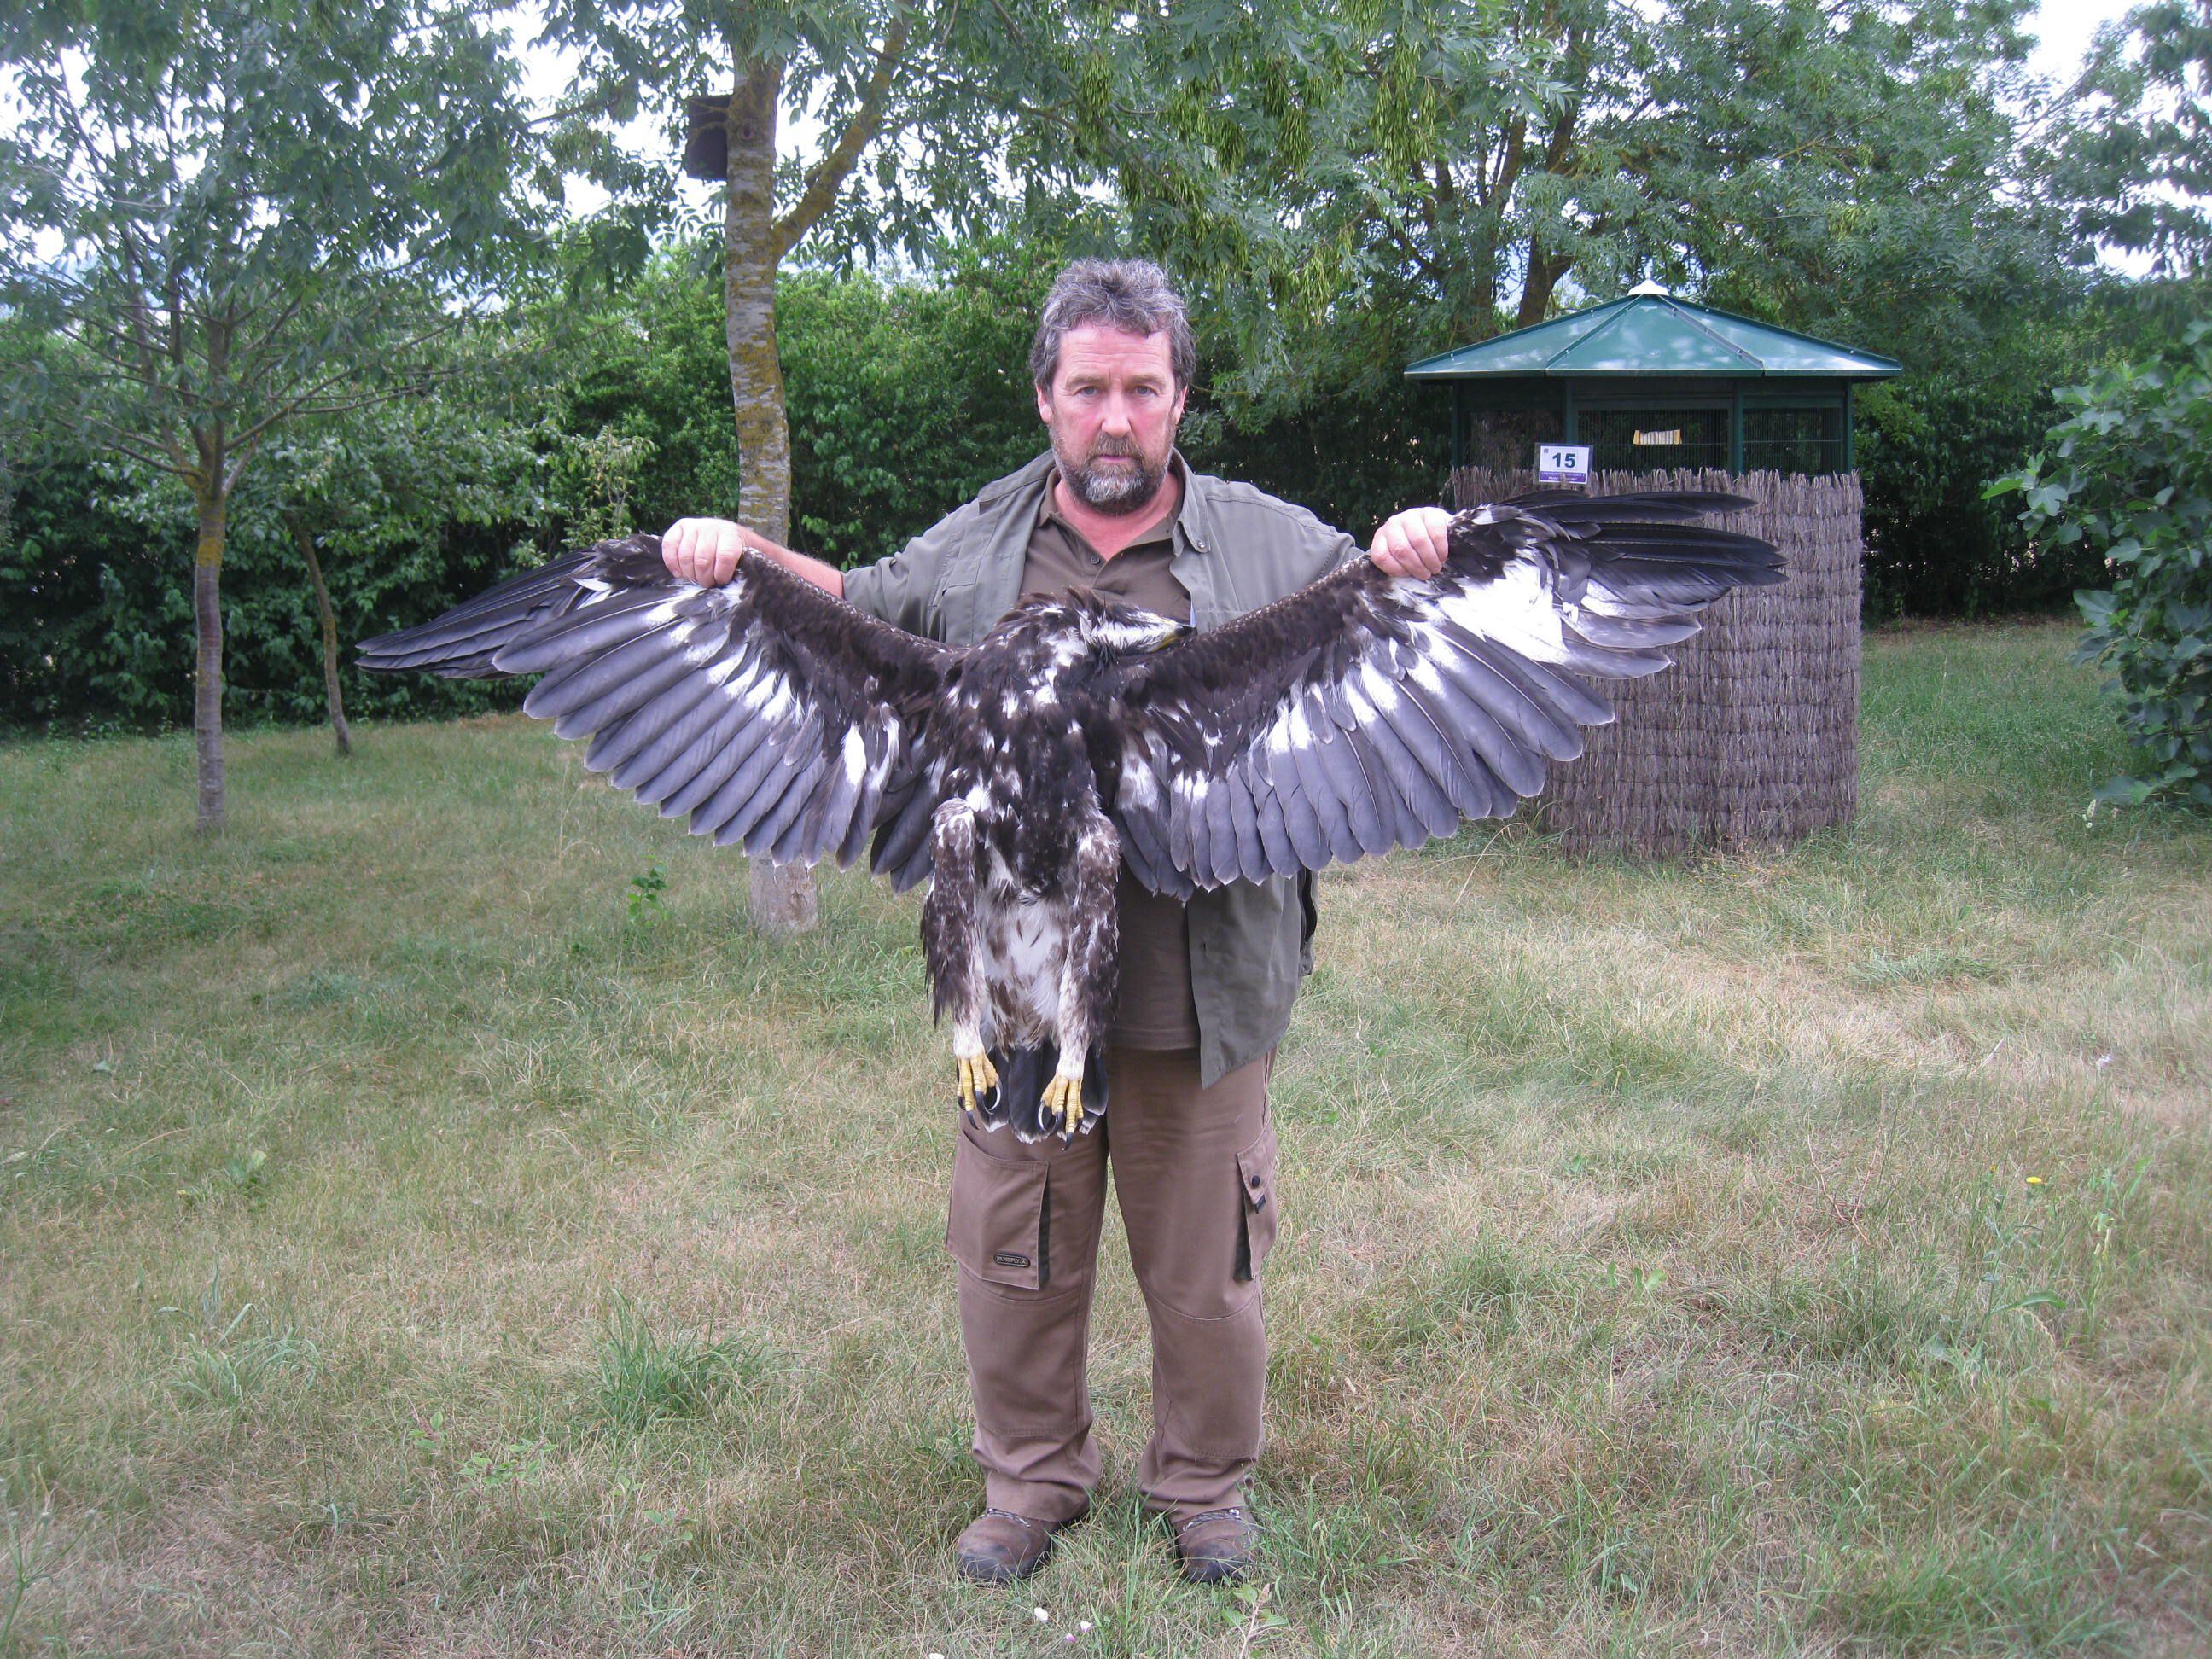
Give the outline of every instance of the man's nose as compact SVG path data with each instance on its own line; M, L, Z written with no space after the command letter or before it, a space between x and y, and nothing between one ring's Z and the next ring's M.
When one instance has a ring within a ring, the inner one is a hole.
M1102 424L1106 433L1126 435L1132 428L1130 404L1127 398L1118 394L1109 394L1106 401Z

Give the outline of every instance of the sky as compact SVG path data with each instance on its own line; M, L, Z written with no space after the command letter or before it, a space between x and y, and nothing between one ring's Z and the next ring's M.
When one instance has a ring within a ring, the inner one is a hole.
M2039 42L2031 58L2031 67L2039 74L2056 80L2079 68L2097 28L2107 21L2117 21L2140 0L2044 0L2032 27Z

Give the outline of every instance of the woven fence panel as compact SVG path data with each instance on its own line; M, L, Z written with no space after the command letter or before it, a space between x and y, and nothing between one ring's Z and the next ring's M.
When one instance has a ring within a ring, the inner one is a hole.
M1620 716L1616 724L1590 732L1583 758L1555 768L1539 801L1543 819L1577 853L1622 851L1649 854L1785 843L1853 817L1856 803L1863 496L1857 477L1684 471L1601 474L1591 486L1597 494L1639 489L1722 489L1753 498L1754 507L1711 522L1765 538L1781 549L1788 575L1779 586L1736 592L1707 612L1702 633L1670 651L1677 665L1649 679L1600 682ZM1534 487L1531 472L1467 467L1454 475L1456 501L1463 507Z

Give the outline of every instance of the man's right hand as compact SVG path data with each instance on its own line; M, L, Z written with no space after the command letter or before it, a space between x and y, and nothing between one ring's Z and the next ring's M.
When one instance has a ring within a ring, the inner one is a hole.
M677 579L702 586L721 586L731 581L742 552L751 551L836 598L843 597L843 575L836 567L785 548L757 532L730 520L710 518L688 518L677 520L663 535L663 557L667 568Z
M662 550L665 565L674 577L702 586L721 586L732 579L742 551L755 545L742 526L730 520L708 518L686 518L677 520L664 534Z

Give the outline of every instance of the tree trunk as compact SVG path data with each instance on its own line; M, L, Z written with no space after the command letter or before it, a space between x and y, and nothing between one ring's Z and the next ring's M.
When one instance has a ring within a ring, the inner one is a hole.
M1544 321L1557 284L1572 266L1569 258L1546 253L1532 236L1526 278L1516 319L1516 328L1528 328Z
M226 532L228 498L218 482L210 485L195 484L198 519L193 592L197 650L194 709L195 746L198 777L197 828L203 832L220 831L226 820L226 797L222 729L222 628L220 599L220 573Z
M739 515L747 525L780 544L789 541L790 453L785 398L775 325L775 283L781 250L776 246L774 178L778 97L783 66L781 61L738 58L738 84L726 113L728 151L725 211L726 343L740 463ZM794 933L811 930L819 922L817 897L811 868L756 860L750 865L750 913L754 924L766 933Z
M318 607L322 641L324 672L327 708L337 752L342 756L349 756L352 750L350 733L343 707L336 618L318 556L314 537L301 520L288 515L290 528L305 561Z
M1572 255L1546 251L1539 230L1532 229L1528 238L1527 273L1516 319L1516 328L1532 327L1544 320L1557 285L1574 266ZM1574 166L1574 143L1582 108L1581 100L1589 65L1578 57L1582 42L1571 29L1564 40L1569 59L1581 65L1572 78L1574 95L1559 109L1548 135L1540 168L1544 173L1568 176Z

